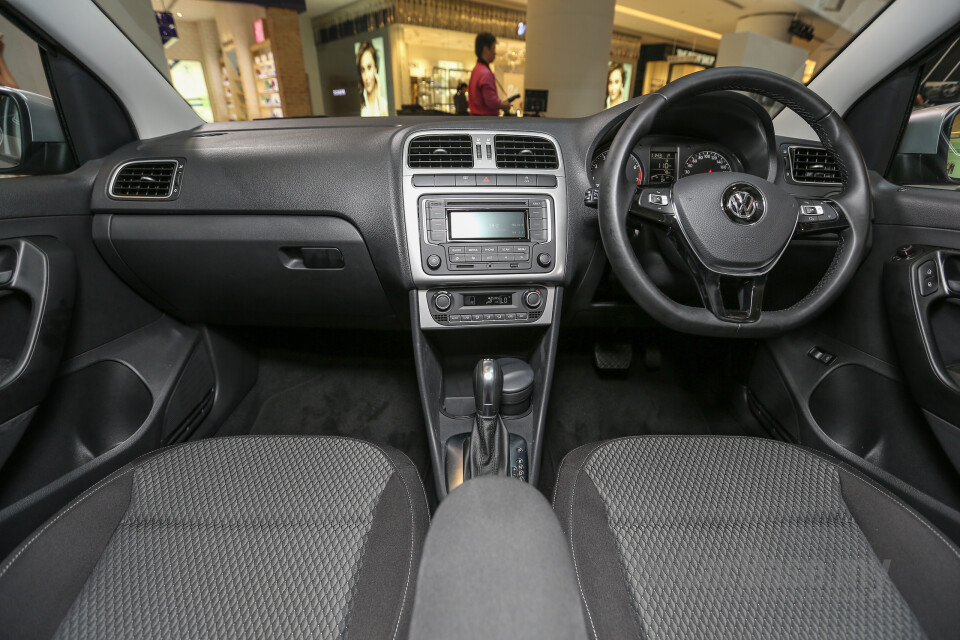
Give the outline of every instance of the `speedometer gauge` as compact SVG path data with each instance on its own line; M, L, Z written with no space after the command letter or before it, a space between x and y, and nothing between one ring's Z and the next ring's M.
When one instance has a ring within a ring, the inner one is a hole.
M630 182L640 186L643 181L643 169L639 160L632 152L629 157L625 170L625 175ZM591 180L595 187L600 188L603 169L607 156L608 150L604 150L596 155L593 159L590 168Z
M732 169L730 162L726 157L716 151L708 150L703 150L689 156L685 161L682 167L681 177L698 174L720 172L730 172Z

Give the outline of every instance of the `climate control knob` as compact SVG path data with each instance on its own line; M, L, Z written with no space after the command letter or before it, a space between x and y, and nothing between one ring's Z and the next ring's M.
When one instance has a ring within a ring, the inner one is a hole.
M433 299L434 305L438 311L445 312L449 310L453 303L453 298L448 292L439 292Z
M543 304L543 296L538 290L530 290L523 294L523 300L526 306L531 309L537 309Z

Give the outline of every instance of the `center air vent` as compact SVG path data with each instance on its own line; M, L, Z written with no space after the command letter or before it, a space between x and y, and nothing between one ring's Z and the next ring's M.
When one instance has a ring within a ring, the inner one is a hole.
M841 173L836 159L833 154L825 149L816 147L801 147L795 146L789 148L789 155L791 174L796 183L840 185L842 181Z
M147 199L165 199L176 195L174 191L179 164L177 160L131 161L123 165L117 170L109 189L109 195L114 198Z
M513 135L496 135L495 140L496 163L498 168L505 169L557 169L559 165L557 151L553 143L545 138L535 136Z
M412 168L473 168L472 142L470 135L427 135L414 138L409 145L408 158L408 165Z

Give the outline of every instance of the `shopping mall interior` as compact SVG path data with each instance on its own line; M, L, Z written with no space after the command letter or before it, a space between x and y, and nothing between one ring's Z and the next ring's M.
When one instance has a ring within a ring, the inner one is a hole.
M258 0L254 3L213 0L98 0L142 28L125 30L140 37L139 47L153 59L202 118L213 121L320 115L331 116L457 113L457 90L467 82L477 59L474 48L477 32L491 32L497 39L493 70L501 99L517 96L503 116L575 117L589 114L656 90L673 79L708 67L741 65L766 68L807 82L886 0L696 0L676 4L655 0L486 0Z

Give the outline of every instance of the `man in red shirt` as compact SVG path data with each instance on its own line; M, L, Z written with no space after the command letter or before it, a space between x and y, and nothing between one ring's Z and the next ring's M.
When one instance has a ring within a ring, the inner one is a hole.
M509 109L510 103L499 99L495 77L489 66L496 58L496 37L489 33L481 33L476 36L475 49L478 60L471 74L468 93L469 99L469 110L471 115L499 115L500 111Z

